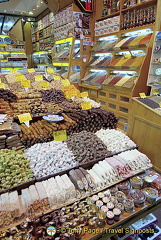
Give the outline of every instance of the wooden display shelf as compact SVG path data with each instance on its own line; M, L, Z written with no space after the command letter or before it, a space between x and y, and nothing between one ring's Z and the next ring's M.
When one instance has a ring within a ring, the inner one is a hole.
M132 99L129 116L128 127L128 135L135 143L139 144L139 150L147 155L152 161L153 165L161 169L161 163L160 159L161 153L161 148L160 144L161 140L161 115L157 113L157 112L141 102L136 98L132 98Z
M79 84L80 87L92 89L97 90L101 89L101 86L94 86L86 84L80 83Z
M141 26L140 26L133 28L129 28L125 30L120 30L121 35L123 33L134 31L140 30L148 28L154 28L155 24L156 23L151 23L153 24L149 24Z
M99 19L97 19L97 21L102 20L109 18L114 17L120 14L120 11L116 11L116 12L110 14L102 17Z
M136 10L148 7L149 6L153 5L157 3L157 0L147 0L149 1L142 2L138 4L136 4L127 8L123 9L121 9L121 12L125 12L128 11L136 9L134 10Z

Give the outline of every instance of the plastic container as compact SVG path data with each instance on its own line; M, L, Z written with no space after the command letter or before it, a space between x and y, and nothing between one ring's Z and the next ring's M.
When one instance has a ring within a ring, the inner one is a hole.
M134 210L134 201L131 199L126 199L125 203L124 204L124 208L126 212L133 212Z
M144 206L146 201L146 197L144 193L142 193L144 192L138 189L133 189L131 190L130 190L129 194L129 198L131 198L134 202L135 207L142 207Z
M107 217L107 224L112 225L114 222L114 213L112 211L108 211L106 215Z
M121 210L118 208L114 208L113 211L114 215L114 219L115 221L119 221L120 220Z
M129 181L128 180L123 182L119 184L118 185L118 189L127 195L130 189L131 189L131 185Z
M158 191L156 189L152 188L146 188L144 189L143 190L143 191L146 196L147 201L152 204L155 203L158 197Z
M130 177L130 182L132 187L135 189L141 189L143 185L143 181L142 178L138 177L140 176L136 176L131 178Z
M122 191L118 191L117 193L116 191L115 197L117 198L118 202L122 203L126 200L126 196Z

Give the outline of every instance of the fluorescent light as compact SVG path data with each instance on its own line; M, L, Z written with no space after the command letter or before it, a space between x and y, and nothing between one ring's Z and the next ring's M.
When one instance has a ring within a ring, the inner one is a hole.
M34 13L31 11L28 13L31 15Z

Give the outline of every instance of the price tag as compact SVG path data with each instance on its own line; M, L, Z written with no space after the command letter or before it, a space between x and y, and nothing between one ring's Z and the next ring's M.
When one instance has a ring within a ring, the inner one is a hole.
M30 80L25 80L21 81L21 86L24 88L30 88L31 87L30 82Z
M80 94L81 98L88 97L88 92L83 92L81 93Z
M146 97L145 93L139 93L141 99L142 98L146 98Z
M66 130L60 130L62 131L57 131L53 132L53 136L55 141L63 141L67 140L67 135Z
M2 80L0 78L0 83L2 83Z
M29 113L23 113L25 114L18 115L18 120L19 118L20 123L22 123L32 120L31 114Z
M160 108L161 106L161 101L159 104Z
M40 87L43 89L48 89L49 87L49 82L43 81L44 82L40 82Z
M29 68L31 69L27 69L29 73L31 73L35 72L35 69L33 68Z
M66 79L62 80L63 87L64 86L69 86L70 85L70 81L67 79Z
M41 75L36 75L35 77L35 81L43 81L43 76Z
M5 89L5 84L4 83L0 83L0 89Z
M55 75L53 76L54 80L61 80L61 76Z
M81 103L82 110L87 110L92 108L90 102L85 102Z
M152 94L154 95L158 95L159 93L158 89L152 89Z
M47 73L54 73L54 69L52 68L47 68Z
M10 73L17 73L17 70L15 69L10 69Z
M18 75L16 75L16 81L21 81L25 80L24 75L20 74Z

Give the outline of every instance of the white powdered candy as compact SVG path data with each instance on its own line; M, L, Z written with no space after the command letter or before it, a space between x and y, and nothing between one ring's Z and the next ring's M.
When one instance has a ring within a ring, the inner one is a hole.
M98 131L97 130L96 134L104 143L107 147L109 151L110 151L114 154L123 151L128 150L134 147L136 147L136 144L126 135L120 131L113 129L108 129L104 130L102 129Z
M77 165L77 163L72 152L69 150L66 143L57 141L51 141L53 142L41 143L35 144L35 145L29 148L26 152L27 158L30 162L31 164L30 168L33 170L35 178L36 177L41 177L55 173L68 169Z

